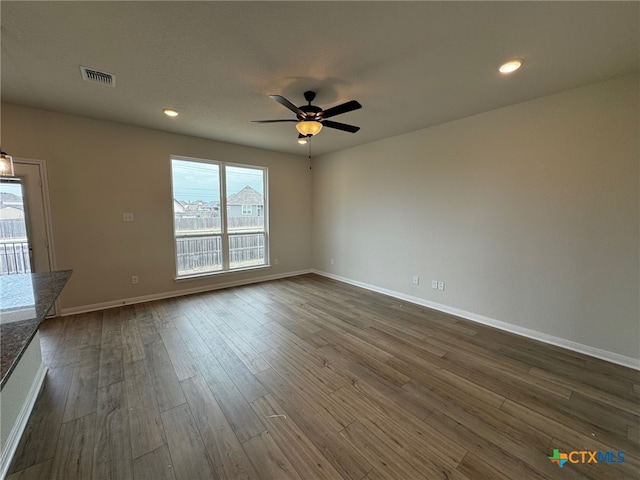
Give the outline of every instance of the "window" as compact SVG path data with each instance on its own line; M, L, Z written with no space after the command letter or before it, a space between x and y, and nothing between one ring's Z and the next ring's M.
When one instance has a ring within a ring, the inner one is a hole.
M265 219L267 200L267 169L261 167L233 165L214 161L171 157L177 278L267 266L268 250L267 223Z

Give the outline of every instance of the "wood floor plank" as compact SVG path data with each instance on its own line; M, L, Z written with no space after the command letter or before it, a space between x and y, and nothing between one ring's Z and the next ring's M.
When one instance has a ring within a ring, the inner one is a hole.
M267 479L290 480L303 480L291 464L273 439L267 430L245 442L243 446L249 457L257 470L261 472L262 477Z
M195 422L191 414L188 406L184 404L162 413L162 419L165 429L168 444L171 455L174 473L177 480L210 479L217 479L218 477L205 449Z
M83 313L67 320L64 325L64 330L54 356L49 366L55 368L69 365L77 362L78 348L80 344L82 336L82 329L85 316Z
M545 433L523 421L519 418L508 414L503 410L474 402L462 394L458 395L442 392L439 389L409 382L406 388L422 395L426 402L434 406L434 411L439 411L461 423L469 424L479 422L480 427L487 426L485 438L494 433L488 430L496 430L506 441L522 442L531 447L543 451L549 447L552 435Z
M288 376L283 373L276 367L258 375L261 380L272 392L277 388L284 392L290 392L290 395L294 395L313 407L317 415L323 418L326 425L336 431L340 430L352 422L355 418L329 395L322 394L312 383L305 381L300 375Z
M93 478L114 479L133 479L133 471L130 430L124 382L120 382L103 387L99 390L97 406L92 474Z
M631 442L625 442L619 438L592 432L580 432L573 428L519 404L507 399L501 409L517 417L543 432L553 435L552 446L559 442L568 445L579 445L585 449L601 451L625 451L627 458L624 464L617 466L629 474L640 472L640 451L637 445Z
M332 428L324 417L287 385L285 381L272 370L266 370L258 374L259 379L270 391L272 396L284 410L288 418L295 422L314 445L318 448L337 471L346 479L360 480L372 467L367 460Z
M270 366L263 358L262 354L258 353L245 341L237 334L235 332L228 329L220 329L219 331L229 347L238 357L253 374L268 369Z
M149 377L149 381L154 390L159 410L163 412L185 402L186 401L177 376L163 342L157 341L153 343L145 345L145 364Z
M392 436L396 435L411 442L414 447L428 454L435 464L444 467L456 467L468 451L418 418L414 418L405 410L370 387L365 384L359 384L341 389L332 395L336 400L343 403L345 407L351 409L354 416L362 422L373 421L380 425Z
M631 401L606 392L602 390L562 376L534 367L529 369L530 374L540 378L547 382L551 382L565 388L571 392L575 391L592 399L600 403L608 405L612 407L621 409L628 413L638 416L640 416L640 401Z
M137 480L147 479L160 480L176 480L171 457L168 446L166 444L146 454L137 458L133 461L134 477Z
M399 478L404 478L417 480L430 478L425 475L432 472L420 472L405 461L406 456L399 457L390 450L390 442L382 440L364 426L358 421L356 421L339 433L358 449L371 464L383 477L392 479Z
M342 477L296 424L287 417L285 411L270 395L252 401L251 406L266 426L268 431L301 477L305 479L336 480L342 479Z
M253 374L219 335L215 334L206 336L206 342L213 354L245 399L248 402L265 395L267 392L263 386Z
M62 424L51 471L51 480L80 480L92 478L92 470L94 450L94 426L96 417L96 413Z
M466 476L471 480L483 480L487 479L496 480L512 480L512 478L504 474L492 467L479 457L471 453L467 453L460 463L457 467L458 471Z
M570 398L572 390L559 384L547 381L533 375L528 372L522 372L512 369L507 365L500 365L499 360L490 360L485 357L465 352L448 352L445 356L446 360L461 367L467 366L472 364L474 369L481 370L486 373L501 377L505 380L509 380L512 384L520 384L525 388L532 391L544 391L561 398L566 399Z
M45 461L34 465L28 468L7 476L5 480L44 480L49 479L51 475L50 473L53 462L53 457Z
M319 392L323 394L329 394L347 384L347 379L338 373L328 369L323 366L319 367L301 356L291 352L286 346L278 349L273 349L263 353L263 356L267 361L271 367L276 369L282 375L289 379L294 383Z
M185 345L187 352L193 357L204 355L211 353L200 334L194 326L192 320L192 318L199 315L197 311L189 311L188 315L184 315L174 318L173 322Z
M268 480L280 478L371 480L427 478L437 480L513 479L534 480L635 480L640 477L640 372L556 347L313 274L47 320L41 327L43 360L50 369L11 466L8 478L128 478L155 479L195 478ZM548 460L554 449L624 452L625 463L606 465L571 464L560 469Z
M56 355L63 339L62 333L70 317L58 317L45 319L42 323L39 328L42 358L45 365L53 366Z
M121 319L117 309L114 308L104 311L102 330L99 367L99 373L98 388L103 387L111 384L120 382L124 380L122 333Z
M464 395L477 401L481 401L489 406L499 408L506 398L482 386L457 375L447 370L422 364L420 368L403 360L397 358L393 358L387 362L392 367L402 372L406 375L411 378L411 381L427 386L432 386L436 384L445 392L452 391L454 395Z
M124 363L131 363L143 359L145 355L144 346L137 324L135 320L134 310L129 307L122 307L121 309L120 315L124 317L121 326L122 337L123 359Z
M539 454L525 448L517 447L517 454L501 448L490 440L486 439L481 435L445 415L440 412L436 412L425 420L425 422L455 441L474 454L484 459L489 465L510 478L524 478L533 480L546 479L555 473L548 467L554 467L545 455ZM567 478L580 478L572 471L568 470L562 474ZM536 465L531 465L526 459L534 458ZM538 469L543 465L545 461L543 472Z
M197 375L183 381L182 385L188 403L199 431L203 440L204 446L212 461L220 480L256 480L260 478L246 454L242 446L206 383L201 376Z
M240 392L217 360L211 355L207 355L196 358L196 361L200 372L223 411L233 430L241 442L245 442L252 437L264 431L265 427L255 414Z
M154 389L150 382L144 360L139 360L125 365L125 390L126 400L129 410L129 417L132 453L132 458L136 458L158 448L166 443L164 431Z
M96 411L98 383L100 354L100 346L88 346L81 349L78 355L78 361L75 366L67 399L62 423L85 416Z
M144 346L156 342L161 341L160 334L161 326L147 304L142 303L134 305L136 327L139 333L140 340Z
M196 375L198 371L193 358L187 350L184 342L178 332L176 328L168 328L162 330L160 333L166 349L179 381L181 381L192 376Z

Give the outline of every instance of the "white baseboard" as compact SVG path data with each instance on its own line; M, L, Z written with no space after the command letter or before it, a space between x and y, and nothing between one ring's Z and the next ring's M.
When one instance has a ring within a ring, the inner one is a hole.
M67 308L61 309L61 315L64 316L107 309L115 307L171 298L210 291L262 282L311 273L313 271L309 269L285 273L258 277L257 278L232 281L214 285L210 285L187 289L183 289L167 292L123 299L100 303Z
M42 362L28 391L27 396L4 446L0 459L0 479L5 479L12 460L14 456L38 396L43 386L47 371L47 368Z
M637 359L562 338L557 337L494 319L481 315L409 295L354 280L318 270L311 271L322 276L397 298L472 321L493 327L535 340L556 346L640 371L640 359Z

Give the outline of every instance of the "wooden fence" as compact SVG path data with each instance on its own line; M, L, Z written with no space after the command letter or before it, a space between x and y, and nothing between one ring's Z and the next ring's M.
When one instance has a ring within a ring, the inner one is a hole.
M26 241L10 241L0 240L0 275L4 275L30 273L31 271L28 243Z
M215 235L211 236L190 236L177 238L177 261L179 274L191 274L222 270L223 266L222 243L222 236ZM266 260L265 255L265 235L261 233L251 234L229 235L229 264L231 269L264 264Z
M209 216L201 217L195 217L175 216L175 230L177 233L192 232L220 232L221 228L221 224L220 217ZM264 217L254 216L239 216L237 217L228 217L228 231L254 229L264 229Z
M24 218L19 218L15 219L0 219L0 239L7 239L26 238L27 236L25 220Z

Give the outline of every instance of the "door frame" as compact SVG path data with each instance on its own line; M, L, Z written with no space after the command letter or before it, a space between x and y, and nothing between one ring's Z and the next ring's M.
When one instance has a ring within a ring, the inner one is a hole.
M57 269L54 242L50 200L49 194L48 174L45 160L23 158L13 156L14 164L24 164L35 165L39 166L41 185L40 185L42 197L45 223L44 227L48 245L47 254L50 271L54 271ZM53 312L56 317L60 314L59 298L55 300L53 307Z

